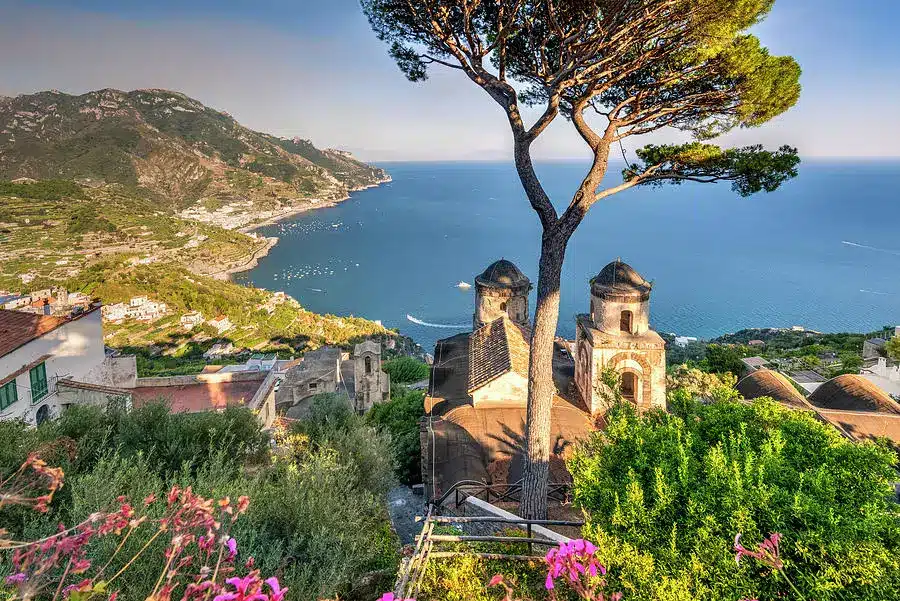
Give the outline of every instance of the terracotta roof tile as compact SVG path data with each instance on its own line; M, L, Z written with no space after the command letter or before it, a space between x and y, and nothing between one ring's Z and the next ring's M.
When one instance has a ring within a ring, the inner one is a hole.
M4 356L33 340L50 332L69 321L69 319L62 317L48 316L0 309L0 357Z
M804 397L797 391L786 377L779 373L768 369L761 369L748 375L737 383L736 389L745 399L750 400L761 397L770 397L783 403L800 407L808 407Z
M861 411L871 411L885 413L900 414L900 404L893 400L882 390L876 385L860 375L854 374L845 374L832 379L824 383L809 396L809 402L818 408L828 410Z
M526 339L526 334L519 326L504 316L493 321L473 332L470 338L469 349L468 392L472 392L507 373L512 371L528 378L528 368L529 344Z

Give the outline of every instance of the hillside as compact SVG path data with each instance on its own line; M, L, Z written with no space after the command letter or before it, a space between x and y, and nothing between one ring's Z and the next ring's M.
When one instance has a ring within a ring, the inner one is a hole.
M70 181L50 180L41 182L16 184L0 181L0 290L29 290L48 286L77 275L87 267L112 256L130 264L176 262L201 275L217 275L246 264L251 256L267 251L270 240L223 229L210 224L182 219L171 211L161 210L147 194L119 185L84 187Z
M351 192L389 179L384 170L364 164L343 151L317 149L311 142L300 139L286 140L245 128L227 114L210 108L182 94L164 90L137 90L129 92L107 89L76 96L53 91L0 99L0 181L20 178L76 180L87 184L112 183L144 191L156 201L175 210L196 209L192 218L215 222L226 221L231 228L255 222L264 211L264 218L302 208L314 201L337 201Z

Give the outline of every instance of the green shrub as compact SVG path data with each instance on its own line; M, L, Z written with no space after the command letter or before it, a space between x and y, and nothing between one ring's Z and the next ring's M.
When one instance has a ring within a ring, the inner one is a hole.
M600 560L612 569L614 590L621 590L627 599L684 599L711 600L749 598L770 599L793 598L784 581L750 561L736 563L733 547L735 533L742 533L744 545L756 544L773 531L782 533L781 554L791 578L808 600L867 599L874 601L900 597L900 509L891 500L896 456L882 444L850 442L806 413L788 410L767 398L748 404L732 401L702 404L681 398L670 414L651 412L639 417L628 405L617 406L610 415L608 428L579 447L569 465L575 483L574 498L590 517L584 536L600 546Z
M292 456L246 466L242 463L256 456L248 451L264 441L250 411L235 408L219 413L169 415L164 404L152 405L129 413L75 407L49 426L27 431L20 425L0 424L0 460L15 465L17 456L51 444L65 449L64 440L74 446L66 465L66 484L55 497L49 515L26 510L0 513L0 524L15 540L35 540L55 532L59 523L76 524L95 512L116 508L119 494L138 504L151 493L163 498L174 484L210 498L250 496L250 510L236 522L230 534L237 540L240 562L252 556L261 573L277 575L282 585L290 588L289 599L341 598L367 600L392 587L398 562L398 543L389 523L383 495L394 480L388 441L333 396L322 396L315 405L310 420L298 422L297 429L311 433L308 446ZM143 601L163 569L166 536L160 536L117 581L122 601ZM153 529L133 532L107 568L106 574L116 573L149 539ZM104 566L113 556L121 537L110 537L91 544L89 558L94 566ZM0 554L0 568L11 574L9 554ZM154 504L150 517L159 517L163 507Z
M366 421L382 432L389 434L391 442L391 448L396 466L398 479L405 484L421 483L421 449L419 433L419 419L424 416L424 392L411 390L401 386L392 386L391 401L377 404L366 414Z
M412 357L404 356L386 361L382 364L382 368L390 377L392 383L401 384L418 382L428 378L430 371L428 365Z

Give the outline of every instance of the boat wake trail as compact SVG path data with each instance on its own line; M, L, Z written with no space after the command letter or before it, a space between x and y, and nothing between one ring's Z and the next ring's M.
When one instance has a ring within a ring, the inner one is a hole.
M885 249L871 246L848 241L842 241L842 244L853 247L885 253L897 256L900 256L900 251L897 250Z
M426 322L407 314L407 319L411 322L420 325L429 327L451 329L466 329L471 326L468 324L462 325L442 324L438 324Z
M863 289L858 290L863 293L865 293L877 295L890 296L891 294L886 292L882 292Z

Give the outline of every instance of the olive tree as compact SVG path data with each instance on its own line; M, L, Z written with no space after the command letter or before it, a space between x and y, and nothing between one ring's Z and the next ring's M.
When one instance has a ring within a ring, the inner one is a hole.
M593 204L632 187L669 183L729 181L740 195L773 190L796 174L797 152L788 146L769 152L758 146L727 150L705 142L734 128L760 126L794 105L800 94L800 68L791 57L772 56L748 30L768 14L775 0L360 0L375 33L390 46L390 53L410 81L424 80L433 66L456 70L485 91L501 108L510 126L515 165L528 200L542 226L536 308L531 341L527 419L527 454L522 511L531 518L546 514L551 402L554 392L551 365L553 343L558 321L560 279L567 243ZM570 121L593 155L591 164L565 210L559 214L536 174L531 153L532 144L559 115ZM624 169L622 182L603 187L611 153L622 141L666 128L692 132L695 142L644 146ZM535 118L526 123L522 106L535 106Z

